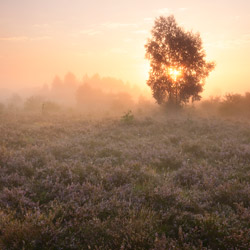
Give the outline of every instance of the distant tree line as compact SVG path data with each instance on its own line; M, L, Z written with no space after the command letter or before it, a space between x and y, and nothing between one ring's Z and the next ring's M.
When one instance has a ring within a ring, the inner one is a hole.
M201 104L201 108L205 111L215 114L215 113L224 116L229 116L227 117L234 116L238 116L250 118L250 93L247 91L244 95L235 93L234 94L230 93L222 97L211 97L210 99L202 101Z
M113 111L117 112L121 111L123 112L129 110L135 104L135 100L138 100L142 92L138 87L133 86L118 79L110 77L100 77L97 73L91 77L86 75L79 81L73 73L67 73L64 78L57 76L56 75L50 85L46 84L31 95L25 98L18 94L14 94L5 101L5 103L0 105L0 113L3 113L7 109L10 111L17 111L21 110L29 112L34 112L51 113L60 111L61 107L71 107L76 108L80 111Z

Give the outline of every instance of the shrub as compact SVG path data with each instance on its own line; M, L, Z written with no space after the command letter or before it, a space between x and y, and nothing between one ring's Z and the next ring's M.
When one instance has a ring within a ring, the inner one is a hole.
M130 110L124 114L121 118L121 122L125 123L126 124L130 124L134 122L134 115L133 115L131 110Z

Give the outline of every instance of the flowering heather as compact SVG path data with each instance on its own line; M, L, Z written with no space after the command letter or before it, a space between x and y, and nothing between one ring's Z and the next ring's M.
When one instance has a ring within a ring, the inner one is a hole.
M125 122L118 118L106 118L96 120L81 116L62 114L53 116L29 114L0 114L0 249L6 250L17 249L166 249L249 249L250 235L250 122L246 120L224 120L213 117L201 117L184 114L177 116L171 116L158 114L147 117L135 113L132 122Z

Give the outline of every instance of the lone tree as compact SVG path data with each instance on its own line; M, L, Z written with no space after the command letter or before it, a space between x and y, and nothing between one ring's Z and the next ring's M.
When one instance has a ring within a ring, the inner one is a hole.
M148 39L146 46L146 58L150 60L150 68L149 77L147 84L151 87L154 97L158 104L167 104L177 106L179 106L190 101L200 100L201 98L200 94L203 90L203 86L206 79L215 66L213 62L206 62L205 58L206 56L199 33L195 34L190 31L186 31L181 27L178 26L174 17L174 16L165 17L161 16L155 20L154 26L151 32L152 38Z

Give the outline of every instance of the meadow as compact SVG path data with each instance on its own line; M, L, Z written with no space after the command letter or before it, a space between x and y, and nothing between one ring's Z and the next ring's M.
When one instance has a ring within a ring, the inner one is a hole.
M17 249L196 249L249 249L250 229L250 120L238 118L221 118L217 116L203 116L189 112L178 114L166 114L160 110L145 114L137 112L115 117L109 116L97 119L91 116L67 113L49 114L32 113L0 114L0 249L6 250Z

